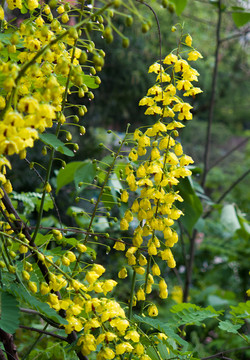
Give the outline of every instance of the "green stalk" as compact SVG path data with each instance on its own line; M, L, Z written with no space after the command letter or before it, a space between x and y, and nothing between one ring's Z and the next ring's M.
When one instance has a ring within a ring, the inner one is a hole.
M151 256L150 256L148 261L146 273L145 278L144 288L145 298L146 296L146 290L148 279L149 274L150 270L151 260ZM145 302L145 301L144 299L141 306L140 315L142 315Z
M97 200L95 204L94 210L93 210L92 214L85 238L83 243L85 244L87 241L89 236L89 232L93 223L97 210L99 204L101 200L102 195L105 187L108 181L109 177L110 174L115 164L117 158L125 141L127 136L128 128L127 128L125 136L121 144L114 157L114 159L111 165L110 166L105 178L104 182L102 186ZM75 266L73 270L73 274L74 273L80 261L81 257L82 254L80 253L77 258Z
M136 276L136 272L134 268L133 272L133 276L132 279L131 288L130 299L128 315L128 320L131 320L132 315L133 299L135 287Z

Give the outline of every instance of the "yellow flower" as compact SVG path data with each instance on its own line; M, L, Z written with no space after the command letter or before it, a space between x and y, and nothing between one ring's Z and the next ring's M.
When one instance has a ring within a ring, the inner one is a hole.
M147 264L147 260L145 256L142 254L141 255L140 253L139 257L138 261L139 259L139 263L141 266L145 266Z
M149 107L148 108L145 112L144 114L147 115L154 115L158 114L160 115L162 114L162 110L161 107L157 106L158 105L154 105Z
M129 321L125 319L115 318L116 319L112 319L110 323L111 327L113 327L117 328L120 333L123 334L124 334L126 330L129 325Z
M177 89L180 90L189 90L192 86L191 82L187 80L178 80L177 83Z
M146 96L142 98L139 103L139 106L143 106L145 105L150 106L154 105L155 102L154 102L153 98Z
M115 245L112 247L118 251L124 251L125 249L125 245L123 241L116 241Z
M138 159L138 155L136 150L134 149L133 148L130 152L128 158L129 156L130 161L136 161Z
M86 331L92 328L97 328L101 326L101 325L98 319L97 318L93 318L89 320L85 323L84 328L85 332Z
M36 0L27 0L27 5L28 9L32 11L38 7L39 5L38 1Z
M203 58L203 56L197 51L195 50L188 53L188 59L186 60L191 61L195 61L199 58Z
M97 360L109 359L113 359L115 357L115 353L111 348L105 347L104 348L103 347L97 355L97 359L96 357Z
M131 211L130 210L126 210L124 216L125 219L129 222L131 222L133 220L133 216Z
M102 265L98 264L94 264L92 268L92 272L93 271L99 275L100 276L106 271L104 267Z
M121 194L121 201L125 203L128 202L129 195L127 191L125 190L123 190Z
M123 279L127 277L128 276L127 271L125 267L124 267L119 271L118 276L119 278Z
M154 64L149 67L149 71L147 72L151 73L153 72L157 74L161 72L162 70L163 72L163 69L161 65L159 63L155 62Z
M165 250L161 252L161 256L162 260L167 260L167 261L171 259L172 257L173 259L173 256L171 250L169 248L165 249Z
M88 271L86 274L85 278L86 280L89 284L93 284L99 277L99 275L94 271Z
M112 291L113 289L117 284L117 282L111 279L109 280L105 280L103 283L102 287L104 295L108 294L106 293Z
M135 330L130 330L130 332L129 330L124 338L127 340L132 340L134 342L139 342L140 338L140 337L139 333Z
M167 55L164 60L163 63L166 64L170 65L176 63L178 59L179 58L175 55L171 53L172 54Z
M185 42L187 46L191 47L192 45L192 37L189 35L187 35L185 39Z
M81 351L84 356L87 355L89 355L91 352L96 350L96 341L95 337L91 334L85 334L87 335L80 336L80 337L77 342L77 345L80 346L81 346ZM68 318L67 320L69 321Z
M15 10L13 9L17 8L21 9L22 7L22 0L7 0L7 4L9 9L11 10Z
M43 295L45 295L49 293L50 289L48 284L44 282L43 281L40 285L40 293Z
M131 210L135 213L137 213L139 210L139 204L137 199L136 199L133 204L131 208Z
M193 160L190 156L186 155L183 155L180 159L180 166L183 167L181 166L186 166L195 162Z
M139 289L138 290L136 296L137 296L137 300L140 301L142 300L143 302L145 299L145 293L143 289L141 288Z
M174 286L174 287L171 294L171 298L177 303L182 303L183 299L183 291L181 287L181 286L176 285L178 286Z
M117 345L116 346L116 355L121 355L125 353L126 352L132 352L133 348L133 347L130 343L126 342L122 342L124 343L121 343Z
M141 275L143 275L145 273L145 269L144 268L139 266L135 266L134 268L135 272Z
M203 92L200 88L196 87L194 87L184 93L183 96L190 96L195 97L196 94Z
M148 309L148 314L150 317L154 317L158 315L158 310L156 306L156 305L153 304L149 306Z
M2 96L0 96L0 110L4 109L6 105L5 98Z
M0 4L0 20L3 20L4 18L4 11L2 6Z
M156 264L153 265L151 270L153 275L156 276L154 275L159 276L160 276L161 272L159 266Z
M121 218L120 225L120 230L124 231L127 230L128 230L129 226L129 225L128 221L124 218L122 220Z
M143 164L141 164L137 170L136 175L137 177L142 178L146 176L146 170Z

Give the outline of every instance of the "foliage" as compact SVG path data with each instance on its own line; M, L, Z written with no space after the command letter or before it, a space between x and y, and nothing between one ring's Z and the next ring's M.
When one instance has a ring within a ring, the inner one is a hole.
M190 127L195 134L203 131L203 136L209 139L213 117L217 118L214 130L219 142L225 122L222 118L225 113L219 94L228 86L230 96L236 87L237 98L245 99L240 90L226 78L216 87L217 77L225 74L236 63L234 59L218 72L221 23L234 24L244 32L250 16L243 4L224 4L222 0L209 2L210 10L217 18L217 53L213 56L210 45L204 49L205 58L197 70L192 65L203 56L194 46L188 27L175 20L189 10L204 11L200 4L192 4L186 0L156 1L80 1L75 3L52 0L47 4L32 0L8 0L0 6L0 183L1 212L0 233L0 321L1 359L97 359L132 359L145 360L214 358L228 352L234 357L242 350L241 360L246 359L248 349L249 301L242 302L248 294L249 223L243 212L248 206L245 193L238 205L232 190L249 174L245 153L236 155L245 163L232 171L240 176L232 185L230 179L231 167L226 172L215 163L212 169L207 166L211 141L206 143L204 165L198 151L198 164L194 166L192 157L185 154L185 126L193 117L193 113L200 117L201 123ZM202 76L201 84L208 88L209 67L214 60L212 87L204 93L200 104L197 99L203 91L197 85L199 71ZM129 47L129 35L135 44L131 51L111 44L121 39L123 48ZM101 121L105 129L98 135L94 125ZM172 51L165 49L165 31L170 40ZM118 131L106 130L106 123L115 123ZM123 79L131 74L131 85L125 88ZM131 126L127 122L130 113L137 119ZM138 118L137 102L145 108ZM112 94L110 90L115 77L119 78ZM18 179L16 167L20 169L24 181ZM86 121L87 116L93 121L92 130ZM162 27L161 21L168 13L168 19ZM96 73L103 74L104 86L100 86L102 80ZM146 56L138 59L137 50ZM110 116L112 121L103 122L103 118ZM218 112L213 111L216 97ZM200 115L198 106L207 110ZM231 46L237 50L241 46L237 43ZM148 65L152 80L146 75ZM140 70L144 75L144 81L140 80ZM97 106L92 104L96 93ZM244 109L238 115L244 119ZM233 202L224 202L225 196ZM193 138L192 145L199 146ZM23 164L28 164L28 174ZM138 24L145 39L138 31Z

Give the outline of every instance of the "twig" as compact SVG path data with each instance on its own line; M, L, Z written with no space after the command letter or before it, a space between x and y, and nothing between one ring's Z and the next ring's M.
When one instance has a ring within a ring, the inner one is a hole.
M61 340L67 342L68 342L68 339L65 337L55 334L54 333L43 330L38 329L33 327L23 326L25 325L19 325L20 328L28 330L37 332L43 334L48 335Z
M150 9L154 16L157 24L158 35L159 43L159 50L160 62L160 66L162 66L162 40L161 31L160 27L159 20L156 13L152 7L148 4L146 3L142 0L135 0L138 2L146 6ZM160 72L160 79L161 85L163 88L162 75L162 69Z
M221 0L218 0L218 18L216 32L216 44L215 57L213 74L212 79L211 95L208 120L207 129L206 141L204 155L204 167L202 179L201 184L203 188L205 185L209 164L210 143L211 139L211 130L214 114L216 91L218 71L219 56L220 40L220 33L222 13L221 4Z
M223 356L223 354L236 351L241 351L250 349L250 346L245 346L247 347L235 348L223 351L207 357L201 358L201 360L208 360L214 358ZM225 360L225 357L224 358Z
M55 210L57 214L60 225L62 228L62 223L60 213L56 203L55 200L54 196L50 193L49 194L51 199L53 203ZM45 181L41 175L34 166L33 168L32 166L32 169L40 180L41 180L42 183L45 184ZM31 163L26 157L25 160L29 166Z
M224 192L216 202L217 204L221 202L234 187L237 186L239 182L240 182L250 173L250 169L249 169L244 173L230 185L228 189Z
M239 33L237 33L230 35L229 36L222 39L220 39L220 43L236 38L242 36L246 36L250 31L249 29L246 29L246 30Z
M42 316L41 315L38 311L32 309L20 308L20 311L26 313L36 315Z
M244 140L240 142L240 143L230 150L224 155L221 157L211 165L207 171L207 173L214 167L218 165L221 162L235 151L241 147L246 143L248 142L249 138L245 138Z

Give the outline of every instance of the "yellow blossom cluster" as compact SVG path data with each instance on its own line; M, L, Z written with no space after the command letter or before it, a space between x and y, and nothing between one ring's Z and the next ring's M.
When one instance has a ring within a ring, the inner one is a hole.
M118 242L113 247L118 250L126 250L128 265L132 266L135 272L141 275L145 274L145 281L144 286L138 289L136 297L138 301L144 301L146 297L145 293L150 295L155 276L159 277L159 297L165 299L168 295L167 285L161 275L160 269L155 258L159 258L167 263L168 267L174 268L176 264L172 251L173 246L178 240L178 234L173 228L174 223L183 213L178 208L175 201L182 202L183 200L179 193L175 188L180 179L191 175L191 170L186 167L194 162L191 157L183 153L182 145L177 139L179 129L185 127L181 121L192 119L191 105L183 100L182 96L194 96L201 92L200 88L193 86L192 82L197 82L199 73L188 63L202 57L200 53L193 49L189 52L187 60L182 59L179 47L176 54L172 53L165 57L162 64L166 64L166 69L158 62L149 67L149 72L157 73L156 84L149 89L146 96L141 99L138 105L147 106L145 114L157 116L156 122L144 132L139 129L135 130L133 137L135 144L129 154L130 163L126 166L125 175L129 189L123 191L121 195L121 202L129 202L129 190L132 203L120 222L120 229L124 231L128 230L132 221L134 226L132 241L133 245L126 249L124 243ZM156 316L158 312L154 304L147 309L150 316ZM192 47L192 39L189 34L185 40L185 46ZM119 278L123 278L128 275L125 267L118 274Z
M65 91L69 92L72 86L77 87L81 93L81 97L88 93L88 88L84 82L83 77L84 73L79 63L80 55L86 52L82 49L90 44L82 43L80 48L76 47L77 31L73 28L67 31L53 15L48 5L44 4L41 9L41 15L21 23L17 32L13 33L7 48L9 56L8 60L2 58L0 64L1 79L0 84L2 89L0 99L0 155L4 162L7 155L19 154L22 159L26 156L26 148L32 147L39 134L52 127L54 122L64 123L66 119L62 112L66 100ZM22 8L22 1L7 1L9 9ZM32 0L26 4L31 11L40 6L37 1ZM6 181L5 175L0 166L2 184ZM66 90L66 76L70 76L70 81ZM81 116L87 111L86 107L81 107ZM92 51L96 51L93 41L92 43ZM13 61L13 55L17 56L17 61Z

